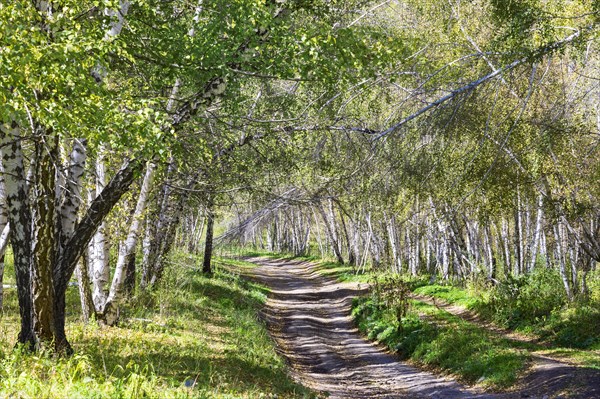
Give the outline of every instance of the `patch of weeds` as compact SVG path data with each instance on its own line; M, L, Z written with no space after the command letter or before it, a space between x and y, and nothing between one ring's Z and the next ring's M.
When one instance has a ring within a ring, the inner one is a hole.
M562 308L566 305L566 298L558 272L550 269L540 268L530 274L516 277L509 276L502 282L493 288L487 301L479 301L474 308L480 314L501 326L512 329L516 329L543 323L555 311Z
M448 285L426 285L415 288L415 293L441 299L449 303L459 305L474 311L483 318L499 326L539 337L551 345L557 347L588 349L600 344L600 300L595 299L597 292L594 279L590 279L590 298L568 303L560 276L557 271L545 268L537 270L530 274L517 277L508 276L494 286L477 278L466 283L467 289Z
M555 310L544 324L538 327L536 331L540 336L559 346L570 348L589 349L600 343L600 308L598 304L582 303L565 309Z

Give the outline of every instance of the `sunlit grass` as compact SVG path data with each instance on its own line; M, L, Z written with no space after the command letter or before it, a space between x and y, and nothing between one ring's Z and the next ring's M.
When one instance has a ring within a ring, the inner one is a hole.
M552 358L561 359L570 363L599 370L600 370L600 349L597 344L596 349L585 350L570 348L563 348L541 349L535 352L537 354L551 356Z
M113 328L101 328L94 324L85 325L79 321L79 308L76 287L69 289L69 311L68 336L76 352L74 357L57 359L49 354L31 354L13 350L18 324L15 292L8 289L5 300L6 305L0 329L0 397L29 398L254 398L264 397L295 398L312 397L306 389L296 384L288 377L285 362L278 356L263 324L256 315L266 299L266 291L257 285L242 280L233 272L241 261L229 262L220 258L213 278L203 277L188 256L181 255L174 258L174 265L165 277L165 285L155 293L138 295L131 304L122 310L120 326Z
M450 374L467 383L477 383L492 388L505 388L511 386L526 367L530 354L518 343L499 337L488 331L428 304L413 301L411 309L400 324L388 309L380 308L373 303L371 298L362 298L355 301L353 314L361 330L371 338L383 343L402 357L427 367L431 367Z
M419 287L413 290L414 293L420 295L430 296L441 299L449 303L463 306L468 309L472 308L478 299L465 290L460 288L448 285L443 285L433 284Z

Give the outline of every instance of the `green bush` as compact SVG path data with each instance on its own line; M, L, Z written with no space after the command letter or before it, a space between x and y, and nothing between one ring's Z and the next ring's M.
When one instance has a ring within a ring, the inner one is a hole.
M510 276L491 290L488 301L480 301L473 306L477 312L501 326L513 329L538 325L547 320L553 313L566 305L567 299L559 273L555 270L540 268L530 274L516 277Z
M588 348L600 342L600 309L598 305L580 304L579 305L553 314L548 323L541 331L541 335L547 337L555 344L566 347L583 349Z

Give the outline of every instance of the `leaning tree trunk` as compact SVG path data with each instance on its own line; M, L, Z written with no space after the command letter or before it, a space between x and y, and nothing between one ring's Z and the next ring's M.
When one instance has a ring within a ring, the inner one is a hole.
M161 279L166 265L166 258L174 243L176 235L176 231L179 224L180 216L183 211L185 199L185 195L183 195L173 204L169 205L165 211L165 220L162 226L162 231L157 236L158 241L156 251L151 265L152 275L150 281L150 286L155 287Z
M351 237L350 237L345 220L344 214L344 210L340 204L338 203L339 210L340 214L340 219L342 230L345 240L347 248L348 260L348 264L352 266L356 266L357 259L352 249Z
M332 206L329 209L329 217L326 213L323 206L319 203L317 206L317 210L318 210L322 218L326 228L326 232L332 245L332 248L337 259L340 264L344 264L344 259L342 255L341 250L337 236L337 232L335 224L335 217Z
M60 215L60 229L59 250L62 250L62 245L71 237L74 232L78 214L80 208L82 203L83 181L87 156L86 141L82 139L75 139L70 153L69 162L66 179L64 183L64 190L61 194ZM89 257L87 253L82 257L83 263L78 265L75 273L77 278L83 319L86 324L94 312L92 295L88 271Z
M144 163L138 159L127 160L97 198L93 201L82 219L76 226L74 232L64 245L54 269L54 287L55 293L54 312L57 343L57 347L68 353L72 352L65 333L65 296L69 280L73 274L78 260L83 254L95 232L99 226L120 199L129 189L139 172L143 169Z
M115 325L118 320L118 308L123 295L123 287L126 275L126 267L134 256L141 227L141 223L154 178L156 167L155 163L148 163L146 171L136 206L129 229L128 235L124 244L120 246L117 262L109 294L102 310L100 317L104 323L111 326Z
M165 248L169 249L174 237L169 236L171 232L175 232L176 225L179 219L179 214L180 210L174 210L173 199L173 193L170 180L176 169L173 159L171 159L160 191L160 195L157 199L156 209L147 218L142 269L142 275L140 283L140 288L144 290L148 287L154 287L162 273L162 269L164 265L162 257L165 255Z

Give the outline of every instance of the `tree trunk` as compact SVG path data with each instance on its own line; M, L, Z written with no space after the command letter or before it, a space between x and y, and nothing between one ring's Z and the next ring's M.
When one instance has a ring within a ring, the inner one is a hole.
M0 162L0 233L0 303L0 312L3 308L3 280L5 265L5 252L8 245L10 226L8 223L8 219L6 199L6 194L4 182L4 170L2 166L2 162Z
M501 226L501 244L503 252L504 270L505 274L508 274L512 270L511 265L512 265L511 260L510 242L509 237L509 228L508 223L505 217L502 217Z
M101 313L102 320L108 325L112 326L116 324L118 320L118 308L122 297L127 265L128 266L135 254L139 235L144 212L146 207L156 169L156 164L149 162L146 171L141 187L140 192L132 218L127 237L124 243L119 249L119 254L108 297Z
M87 157L86 144L85 140L79 139L75 139L70 154L66 178L59 190L59 198L61 198L60 210L59 239L58 241L59 251L62 251L64 243L70 238L74 232L77 221L77 216L82 203L83 179ZM92 294L90 289L89 272L89 258L87 250L75 271L78 282L78 286L83 319L86 324L94 313Z
M162 230L158 236L160 240L157 247L156 256L152 263L153 263L152 276L150 282L150 286L156 286L162 277L165 267L165 260L174 242L176 234L176 230L179 222L179 216L183 209L184 198L183 197L178 200L178 205L173 208L166 210L169 214L163 227Z
M530 254L531 252L531 257L528 269L529 272L533 271L534 267L535 267L538 255L540 253L542 229L543 211L543 197L541 193L538 197L537 213L534 231L534 235L533 239L531 243L531 247Z
M322 204L318 204L317 209L321 215L322 218L325 225L327 234L331 242L332 248L335 256L340 264L344 264L344 261L337 238L337 233L335 227L334 220L329 219L334 217L333 210L330 206L329 218L327 214L326 214Z
M20 331L18 335L18 342L24 344L30 348L35 348L36 340L33 327L33 304L31 288L32 279L31 274L31 229L32 223L29 200L27 189L21 143L21 132L18 123L14 122L10 125L0 125L0 143L5 180L6 200L9 222L13 227L11 240L14 256L14 265L21 322Z
M556 243L556 259L558 263L559 269L560 274L567 297L569 301L573 301L573 292L569 280L566 268L566 256L564 249L563 236L563 232L561 226L561 221L554 225L554 231Z
M76 268L75 272L78 283L79 294L82 311L82 317L85 324L87 324L95 313L95 311L92 294L90 287L89 270L89 257L85 252L81 261Z
M348 258L348 264L352 266L356 266L356 256L353 250L352 245L351 238L347 226L345 219L344 214L342 207L338 204L340 211L340 218L342 229L345 239L347 248Z
M0 312L3 308L3 281L5 266L5 255L7 247L9 242L10 236L10 226L7 222L0 236Z
M520 199L517 202L517 207L514 213L515 225L515 235L514 240L515 252L514 271L514 275L519 276L522 272L523 259L522 242L523 238L522 231L522 222L520 204Z
M55 304L54 308L56 339L56 348L68 354L73 352L66 338L65 329L65 295L69 280L72 276L78 260L83 254L96 230L124 193L128 191L136 176L142 169L144 164L141 160L133 159L127 161L115 175L97 198L93 201L80 222L76 225L75 230L71 237L64 245L54 270Z
M392 258L392 271L396 273L400 273L399 267L399 252L397 246L397 242L395 226L395 216L393 215L386 220L388 237Z
M34 175L32 213L33 228L31 245L32 249L32 289L34 312L34 328L40 347L47 348L55 339L55 333L53 311L54 294L53 285L53 268L56 257L58 239L55 228L56 224L56 213L55 204L56 186L53 159L57 159L57 142L53 142L52 137L44 137L40 135L38 139L46 141L46 145L36 145Z
M126 297L130 297L134 294L135 290L136 276L136 256L135 251L132 256L128 260L125 271L124 290Z
M212 274L212 270L211 263L213 248L213 238L214 220L213 203L211 198L208 202L206 215L207 219L207 227L205 240L204 255L202 268L202 272L208 275Z
M97 313L101 312L105 304L108 293L108 285L110 278L109 256L110 250L106 236L105 230L106 230L105 222L103 221L98 228L91 241L89 247L90 268L92 284L92 293L94 308ZM95 163L95 189L91 189L88 196L90 204L97 196L97 194L101 193L106 185L106 172L104 160L105 154L105 149L101 147L98 152L98 156Z

